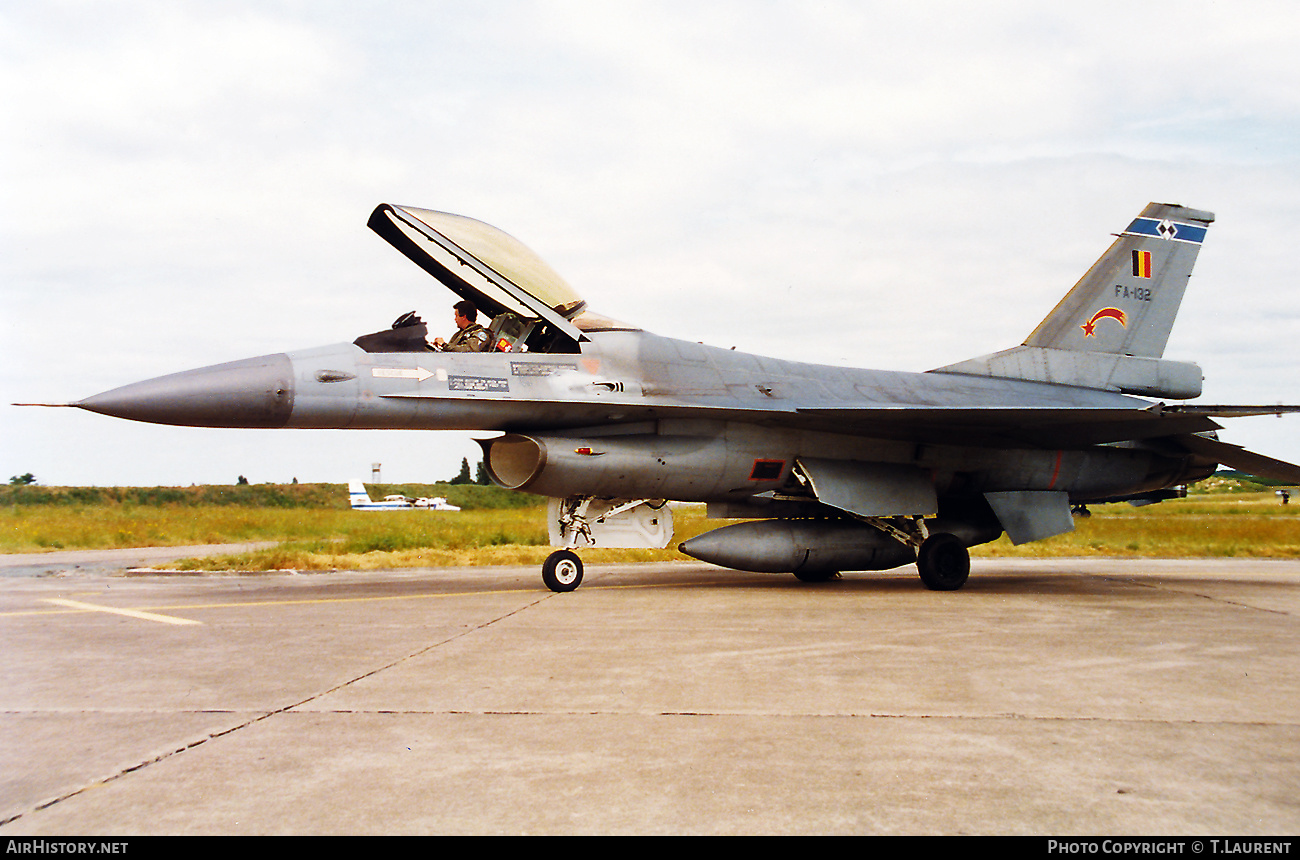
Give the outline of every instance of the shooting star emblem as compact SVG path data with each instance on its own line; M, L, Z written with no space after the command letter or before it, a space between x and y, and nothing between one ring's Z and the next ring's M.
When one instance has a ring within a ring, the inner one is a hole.
M1106 318L1116 319L1122 326L1126 327L1126 315L1122 310L1112 307L1107 307L1098 311L1091 317L1089 321L1080 326L1084 333L1085 337L1091 337L1095 336L1095 326L1099 320Z

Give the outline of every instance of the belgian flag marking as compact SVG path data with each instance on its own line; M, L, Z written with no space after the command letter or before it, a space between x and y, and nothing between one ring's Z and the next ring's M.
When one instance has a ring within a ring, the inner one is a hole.
M1150 251L1134 250L1132 253L1132 276L1148 279L1152 278L1152 256Z

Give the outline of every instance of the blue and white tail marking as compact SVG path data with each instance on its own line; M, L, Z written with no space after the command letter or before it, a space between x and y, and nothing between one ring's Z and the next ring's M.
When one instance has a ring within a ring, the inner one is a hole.
M1168 240L1199 244L1203 242L1208 231L1205 225L1182 223L1173 221L1168 218L1161 219L1138 217L1129 226L1124 234L1152 236ZM1211 213L1196 213L1196 217L1204 218Z
M410 509L413 505L405 500L394 500L372 501L360 480L349 483L349 492L351 508L355 510L395 510Z

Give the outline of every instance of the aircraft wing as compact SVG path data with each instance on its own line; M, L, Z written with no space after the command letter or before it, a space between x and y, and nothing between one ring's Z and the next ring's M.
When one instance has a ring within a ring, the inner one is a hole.
M1199 434L1221 428L1212 418L1231 418L1300 412L1300 405L1237 406L1157 405L1139 410L1072 408L1051 408L877 409L800 409L799 416L812 415L833 421L842 431L855 428L873 437L990 447L1027 446L1053 448L1148 439L1168 439L1184 450L1258 477L1300 485L1300 466L1249 451L1243 447Z
M1198 414L1163 414L1150 408L1132 409L1072 407L973 407L953 408L908 406L896 408L814 408L797 410L798 416L839 430L876 437L940 444L962 444L980 447L1032 447L1049 448L1099 444L1204 432L1221 428L1209 416Z
M653 397L569 400L482 397L479 402L492 404L496 426L480 426L472 429L519 432L590 428L657 420L690 418L741 421L768 426L852 434L869 438L998 448L1017 447L1054 448L1173 436L1221 429L1210 417L1219 413L1184 412L1136 401L1135 407L1093 406L936 406L926 405L800 406L786 401L745 398ZM414 393L383 394L387 398L437 399L437 395Z
M1146 439L1207 432L1222 428L1212 419L1273 415L1300 412L1300 405L1167 405L1159 403L1144 408L1126 409L1083 407L1000 407L920 408L913 406L894 408L800 408L797 415L829 422L838 428L893 438L938 443L962 443L979 446L1029 445L1035 447L1064 447Z

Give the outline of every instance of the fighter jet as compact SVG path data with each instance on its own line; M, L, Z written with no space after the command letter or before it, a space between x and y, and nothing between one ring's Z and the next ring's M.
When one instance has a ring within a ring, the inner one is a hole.
M1300 468L1218 440L1216 419L1297 411L1297 406L1210 406L1181 403L1201 395L1200 367L1162 356L1212 213L1156 202L1145 207L1020 346L921 373L842 368L774 359L659 336L596 312L536 254L503 231L469 217L386 203L374 209L367 226L489 319L486 352L448 352L431 349L426 325L413 313L349 343L246 359L131 384L67 405L129 420L202 427L448 429L495 433L479 441L489 476L499 486L548 496L552 552L542 569L544 583L555 591L573 591L583 579L579 549L594 546L667 546L673 537L671 500L706 503L708 517L742 519L681 543L683 554L733 569L792 573L803 581L825 580L845 571L883 570L915 563L926 588L958 590L969 578L969 547L1007 535L1016 545L1072 530L1072 507L1121 500L1143 505L1176 496L1221 465L1300 484Z

